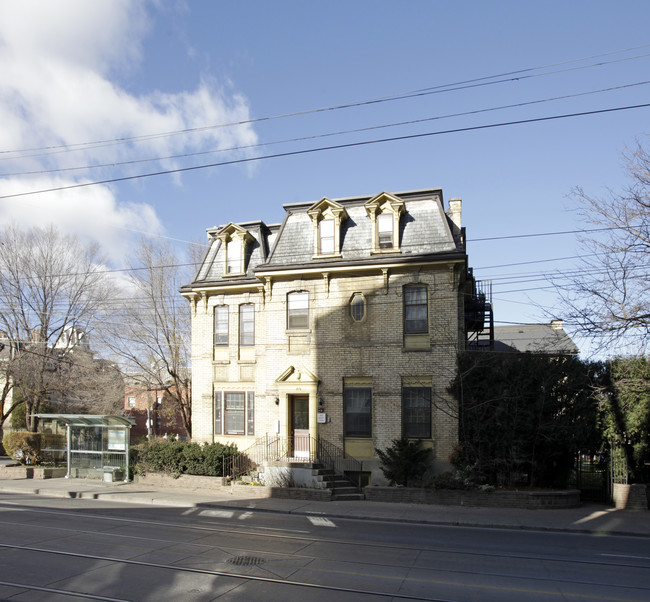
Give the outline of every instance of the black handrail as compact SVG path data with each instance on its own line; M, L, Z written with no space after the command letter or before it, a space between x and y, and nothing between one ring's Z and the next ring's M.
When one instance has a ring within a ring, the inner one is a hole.
M249 448L232 456L223 464L224 476L229 477L233 480L250 473L264 463L281 461L292 462L318 463L325 468L343 476L353 484L357 490L361 492L361 482L362 462L346 454L344 450L328 441L321 438L316 439L309 437L309 447L305 446L306 438L300 438L300 457L295 457L296 441L293 437L270 436L267 435L256 440L254 444ZM335 494L336 483L332 480L332 490Z

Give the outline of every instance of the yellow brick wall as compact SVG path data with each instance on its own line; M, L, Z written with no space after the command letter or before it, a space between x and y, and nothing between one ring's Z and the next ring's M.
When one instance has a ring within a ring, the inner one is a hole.
M401 435L401 384L404 377L426 376L432 383L432 445L439 468L444 468L457 441L457 424L455 404L446 390L455 372L463 312L457 285L445 265L440 267L427 266L391 271L386 289L383 273L376 269L363 274L331 274L327 280L319 273L297 279L277 279L263 296L261 289L229 294L214 294L197 301L192 321L193 403L193 433L195 441L213 441L213 390L253 390L255 394L255 437L275 434L280 408L274 403L278 393L276 379L290 366L311 371L320 381L318 392L331 423L319 424L319 436L343 448L343 379L347 377L367 377L372 379L372 448L384 448ZM429 292L429 344L426 350L405 351L403 335L403 285L427 283ZM256 343L253 357L242 358L237 347L238 305L251 302L256 306ZM286 331L286 294L300 290L309 292L310 312L310 330L296 333ZM230 347L215 360L213 342L213 306L222 304L230 305ZM355 292L364 294L366 301L366 319L361 323L354 323L350 316L349 301ZM221 441L235 441L241 450L254 442L254 437L216 437ZM366 462L365 466L378 475L376 462Z

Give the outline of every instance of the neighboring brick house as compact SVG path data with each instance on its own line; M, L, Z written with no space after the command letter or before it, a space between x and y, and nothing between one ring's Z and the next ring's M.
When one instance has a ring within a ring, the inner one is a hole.
M180 290L192 306L192 440L234 442L244 451L259 438L285 437L292 446L292 458L307 455L300 441L323 439L363 462L363 469L376 484L383 481L374 449L384 449L397 437L417 438L433 449L435 470L445 469L457 441L457 411L447 388L456 371L456 354L466 346L464 298L473 291L461 222L461 199L452 199L445 213L441 188L416 191L285 205L285 216L282 224L267 225L260 221L226 225L207 230L210 247L194 281Z
M131 430L131 438L156 437L178 437L185 440L187 436L180 413L175 409L173 401L165 390L159 389L142 384L137 378L127 377L126 380L124 402L124 416L136 420Z

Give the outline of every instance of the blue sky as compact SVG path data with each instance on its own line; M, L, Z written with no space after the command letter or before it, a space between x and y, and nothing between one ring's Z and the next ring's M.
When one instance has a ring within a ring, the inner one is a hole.
M626 185L621 153L648 134L648 108L452 133L267 159L266 155L621 107L650 102L650 9L647 1L536 2L336 1L328 2L154 2L25 0L0 4L0 154L0 224L54 224L103 244L112 266L121 267L139 233L188 241L204 241L206 227L257 218L273 224L282 220L284 203L441 186L445 198L462 197L470 260L479 279L493 279L496 322L535 322L549 319L537 305L553 306L543 274L575 268L577 248L575 235L493 239L528 234L575 230L581 227L570 192L577 185L597 195ZM233 160L260 159L244 163L31 195L23 193ZM364 102L434 88L436 92L372 103ZM78 145L127 138L119 144ZM312 112L318 109L358 103L353 107ZM192 131L172 136L152 136L182 130ZM370 129L413 120L419 123ZM90 165L108 165L90 170L75 169Z

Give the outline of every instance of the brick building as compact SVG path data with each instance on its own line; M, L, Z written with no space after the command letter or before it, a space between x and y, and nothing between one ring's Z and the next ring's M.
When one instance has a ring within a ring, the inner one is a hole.
M182 439L187 439L187 435L180 412L175 407L174 402L166 391L144 384L137 377L127 376L125 385L124 404L124 416L134 419L135 423L131 429L130 434L132 439L160 437L178 437Z
M447 469L449 457L457 442L457 411L447 388L456 371L456 353L466 346L464 298L473 291L461 221L461 199L451 199L445 212L441 189L415 191L286 205L282 224L267 225L259 221L209 228L210 247L194 281L181 289L192 308L192 423L194 441L234 442L244 451L262 437L287 439L292 457L306 456L309 441L325 440L363 463L362 471L379 485L382 481L375 452L400 437L417 438L433 449L435 470Z

